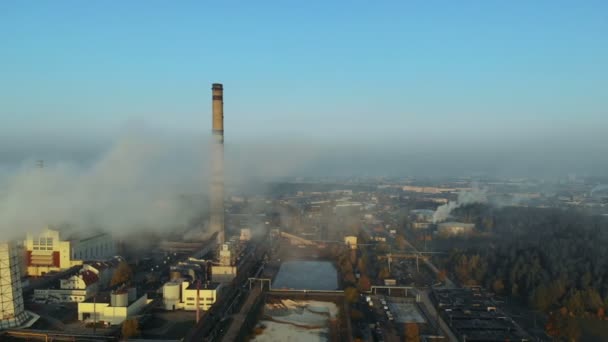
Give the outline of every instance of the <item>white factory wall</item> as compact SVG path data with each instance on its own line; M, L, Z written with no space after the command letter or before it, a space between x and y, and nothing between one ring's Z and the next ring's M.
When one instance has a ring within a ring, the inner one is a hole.
M87 289L34 289L34 301L42 301L56 303L83 302L91 297L97 292L90 287Z
M116 255L116 245L110 234L103 233L95 236L79 240L73 241L72 252L72 258L80 260L106 260Z
M130 306L122 307L110 306L110 303L92 303L88 302L84 303L78 303L78 319L81 321L88 321L107 322L113 325L117 325L136 315L148 304L152 301L147 298L147 294L143 296L129 305ZM84 316L90 316L86 318L86 320Z
M190 311L196 310L196 304L197 288L189 289L190 283L186 281L174 281L166 283L163 287L163 305L166 310L178 310L178 309ZM218 284L217 287L211 288L203 288L199 289L199 306L200 310L205 311L209 310L216 301L221 291L221 285Z
M81 260L71 260L70 242L60 240L59 232L46 228L40 235L36 236L27 233L24 245L26 256L26 271L28 276L40 276L52 271L59 271L68 269L73 266L82 264Z

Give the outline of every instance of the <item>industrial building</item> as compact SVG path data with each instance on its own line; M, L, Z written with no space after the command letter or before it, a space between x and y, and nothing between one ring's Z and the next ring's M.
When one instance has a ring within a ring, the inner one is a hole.
M71 237L71 255L73 260L106 260L116 255L117 251L116 244L113 239L111 234L105 233L98 233L93 235L80 238L76 237Z
M472 191L470 187L446 187L424 186L419 186L407 185L402 187L402 190L406 192L422 193L427 194L436 194L455 193L468 191Z
M163 305L166 310L182 310L193 311L197 309L197 302L200 310L205 311L209 310L219 297L222 286L220 283L213 282L206 282L199 285L197 282L191 282L184 279L177 279L172 281L165 283L163 287Z
M28 276L41 276L53 271L59 271L66 270L74 266L83 264L81 260L73 260L72 257L70 241L64 241L60 240L59 232L46 227L38 236L34 236L28 233L24 242L25 258L25 268Z
M4 242L0 242L0 330L10 328L17 327L28 321L29 317L24 308L20 273L19 266L19 260L21 256L13 244Z
M443 318L457 337L462 341L530 341L529 337L514 320L501 311L497 304L489 293L484 292L481 288L468 288L464 289L459 288L455 289L433 289L431 295L438 309L439 313Z
M437 229L438 234L442 236L446 236L465 235L469 234L473 232L475 227L475 224L464 223L460 222L444 222L438 224Z
M53 284L55 285L45 289L34 289L34 301L44 303L50 302L55 303L82 302L95 296L99 291L104 289L109 286L112 274L118 264L119 259L112 259L106 262L95 262L84 264L79 270L72 272Z
M115 257L104 261L100 261L88 262L84 264L82 270L90 271L96 274L99 279L99 284L100 290L107 288L110 284L111 279L113 275L114 271L118 266L118 265L123 259L119 257Z
M40 289L35 289L34 294L34 300L37 302L52 302L56 303L73 302L82 302L96 295L99 289L99 279L97 275L91 271L86 270L70 276L64 279L59 280L60 284L58 288Z
M139 314L144 307L150 303L153 299L148 299L147 294L137 297L137 291L134 287L127 289L120 289L114 292L95 296L83 302L78 303L78 320L88 322L98 322L112 325L116 325L120 324L126 320Z
M219 264L211 266L212 280L215 282L227 283L232 281L236 277L237 273L237 266L234 265L234 254L232 250L232 245L228 243L223 243L219 251Z
M357 249L357 236L345 236L344 238L344 242L350 249L355 250Z
M242 242L246 242L251 240L252 236L251 229L249 228L242 228L240 231L240 241Z

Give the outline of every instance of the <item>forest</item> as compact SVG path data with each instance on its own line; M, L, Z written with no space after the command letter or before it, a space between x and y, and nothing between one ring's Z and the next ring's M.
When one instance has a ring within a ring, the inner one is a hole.
M603 319L608 305L608 221L606 217L589 215L581 211L541 208L508 207L496 208L481 204L474 204L458 208L453 214L466 221L475 223L479 230L490 237L486 246L453 251L443 262L454 278L464 285L483 285L500 295L518 298L532 309L546 313L548 317L547 332L556 337L567 331L571 334L578 334L575 325L583 319Z

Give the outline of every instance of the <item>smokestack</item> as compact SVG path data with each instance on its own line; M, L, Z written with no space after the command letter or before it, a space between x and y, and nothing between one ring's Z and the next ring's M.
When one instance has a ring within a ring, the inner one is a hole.
M213 145L212 150L212 173L211 196L211 204L210 227L212 232L218 232L217 241L219 245L224 243L224 149L223 145L224 141L224 134L223 95L223 85L215 82L212 86L212 110L213 114L212 121Z

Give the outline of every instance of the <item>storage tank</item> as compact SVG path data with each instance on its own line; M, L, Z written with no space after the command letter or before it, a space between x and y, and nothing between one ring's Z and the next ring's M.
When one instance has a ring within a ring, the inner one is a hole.
M113 292L111 295L111 306L116 307L127 307L128 305L128 292L124 291L120 291L122 292Z
M180 284L176 282L167 282L163 287L163 299L166 300L175 300L179 301L180 299Z

